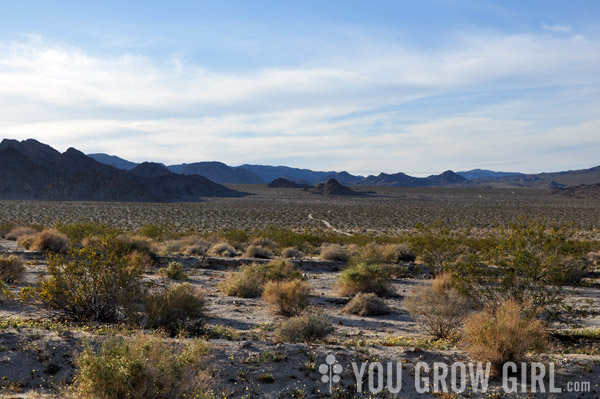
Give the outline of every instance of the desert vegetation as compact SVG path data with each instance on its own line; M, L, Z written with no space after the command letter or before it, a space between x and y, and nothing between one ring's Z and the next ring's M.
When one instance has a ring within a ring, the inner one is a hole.
M328 220L344 233L304 222L286 226L296 209L278 219L259 203L237 211L236 199L230 199L229 212L218 213L224 223L213 229L201 223L189 226L177 219L177 212L203 205L209 211L225 206L223 202L180 205L127 204L139 209L136 218L151 208L157 215L126 225L111 222L110 214L98 221L10 219L1 224L0 289L0 338L12 359L35 359L36 372L7 369L4 390L41 390L42 394L79 397L257 397L273 395L284 397L321 397L318 366L329 352L341 361L394 360L401 349L409 373L417 361L465 359L490 362L497 373L506 361L531 361L562 356L561 378L573 378L583 361L596 373L599 340L597 311L600 300L597 274L600 246L596 230L584 229L578 224L558 224L556 220L511 218L495 224L493 216L473 225L438 222L374 229L336 213L340 207L314 200L313 214L323 205ZM357 201L364 208L371 198L340 199L350 214ZM255 211L266 221L260 225L239 223ZM173 220L161 219L161 210L177 209ZM343 389L352 392L352 375L345 374ZM409 208L411 192L427 196L428 190L407 190ZM93 204L95 215L103 216L103 204ZM54 355L52 347L66 348ZM65 385L54 383L60 377Z

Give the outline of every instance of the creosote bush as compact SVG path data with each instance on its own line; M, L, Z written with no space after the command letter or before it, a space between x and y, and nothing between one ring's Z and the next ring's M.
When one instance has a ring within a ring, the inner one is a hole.
M543 324L532 316L524 313L521 305L514 300L510 299L505 301L496 309L488 308L472 315L466 320L461 339L463 345L471 357L479 361L488 361L492 364L492 368L496 373L501 369L503 364L510 361L516 362L522 360L524 355L531 350L542 350L547 342L547 336Z
M131 338L113 337L104 342L97 350L91 345L87 345L81 354L76 358L77 372L73 386L67 394L80 399L168 399L191 398L208 398L213 378L207 369L210 350L206 342L198 339L189 341L184 344L165 341L158 337L152 335L138 334Z
M277 313L287 316L292 316L300 313L309 305L310 290L310 286L307 281L296 279L289 281L269 281L266 285L263 294L263 299L269 304L275 307Z
M188 274L184 271L183 267L180 263L176 262L171 262L168 267L160 268L159 272L163 277L175 280L186 280L189 278Z
M140 267L132 266L127 256L127 248L112 236L104 236L95 241L93 245L79 248L71 247L66 257L59 254L50 254L48 258L48 276L42 276L40 285L39 300L49 308L60 311L77 320L93 320L107 322L117 321L125 318L129 308L140 296L142 288L141 277L144 270Z
M331 320L321 313L313 312L307 312L299 316L295 316L283 321L276 327L274 334L274 342L288 342L292 343L301 342L310 342L324 338L333 332L334 330Z
M17 282L21 280L25 271L25 267L22 260L18 257L14 255L6 256L2 255L0 258L0 281L7 283L12 283Z
M346 305L343 310L347 313L362 316L373 316L389 314L391 309L385 304L384 300L380 298L374 293L359 293L352 298Z
M393 289L390 283L391 278L388 269L378 264L371 264L361 263L347 267L341 272L337 283L340 294L344 296L352 296L358 293L373 293L379 296L389 296L394 294Z
M231 273L225 279L219 286L222 292L227 295L245 298L253 298L260 297L263 293L265 284L269 281L279 281L299 279L303 277L300 270L296 269L292 263L284 260L273 260L266 264L253 264L240 266L239 271Z
M145 319L144 324L146 328L164 328L173 336L183 332L188 332L193 334L198 333L203 325L205 302L204 294L187 283L170 286L169 288L162 288L154 292L147 294L144 300L145 310Z
M213 245L212 245L208 252L208 254L212 256L225 257L234 257L238 255L238 254L234 247L226 243L218 243Z
M416 256L405 244L379 244L372 242L359 249L358 254L351 259L351 262L355 264L362 263L372 264L391 263L396 263L414 261Z
M341 245L335 244L325 244L321 247L320 254L320 258L324 260L335 261L348 261L349 257L345 249Z
M451 279L448 273L442 273L436 277L431 286L423 285L414 289L412 296L405 299L404 303L414 320L429 333L438 338L446 338L455 337L462 326L463 320L472 312L472 306L470 301L461 295L452 287Z

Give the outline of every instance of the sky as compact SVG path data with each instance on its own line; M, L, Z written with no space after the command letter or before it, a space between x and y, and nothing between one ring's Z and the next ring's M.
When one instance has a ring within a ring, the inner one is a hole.
M519 0L309 1L118 1L0 0L0 138L36 139L63 151L72 146L86 153L107 153L138 162L149 160L169 164L218 160L234 166L246 163L278 165L369 174L402 172L418 176L478 168L531 173L588 168L600 163L600 1Z

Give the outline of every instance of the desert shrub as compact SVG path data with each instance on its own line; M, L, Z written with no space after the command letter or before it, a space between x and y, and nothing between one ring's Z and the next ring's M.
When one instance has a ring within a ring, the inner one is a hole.
M269 249L253 245L250 245L246 250L244 253L244 256L247 257L264 259L268 259L272 257L273 257L273 252Z
M479 361L489 361L495 371L499 371L504 363L510 361L519 362L529 350L542 350L547 340L546 332L541 322L530 315L526 316L520 304L511 299L503 302L497 309L487 308L470 316L466 321L462 333L462 343L470 356Z
M24 236L37 234L39 232L35 228L22 226L18 226L13 228L12 229L4 235L7 240L11 240L16 241L20 238Z
M320 246L323 242L323 236L321 233L303 232L299 232L286 228L270 226L265 229L256 232L256 233L275 242L279 248L292 247L297 248L305 252L307 252L311 247Z
M309 342L324 338L333 332L334 329L330 319L320 313L312 312L308 312L299 316L295 316L281 322L275 329L273 338L275 342L288 342L292 343L301 342Z
M7 283L12 283L17 282L21 280L25 271L25 267L22 260L18 257L14 255L6 256L2 255L0 258L0 280Z
M304 257L304 253L292 247L289 247L282 250L281 254L284 258L293 259L300 259Z
M212 377L206 368L210 352L206 342L199 340L193 340L183 344L166 342L155 336L140 334L130 338L112 337L105 341L97 350L90 344L86 345L83 351L76 359L77 373L70 393L75 397L85 399L177 399L186 397L191 398L208 398Z
M429 226L421 228L419 232L410 238L411 247L415 249L419 256L421 262L432 269L436 273L446 269L450 265L454 263L460 256L468 251L465 245L467 241L466 237L462 233L452 230L445 226Z
M205 255L210 246L211 245L200 237L196 236L188 236L183 238L164 241L159 246L161 252L169 254L201 255Z
M124 318L129 307L140 297L142 269L131 266L126 251L121 242L112 236L105 236L98 240L93 246L77 248L71 246L66 257L59 254L49 254L47 268L49 276L42 276L39 298L47 307L62 312L75 319L81 320L114 321Z
M341 271L337 284L341 295L348 296L352 296L358 293L374 293L380 296L388 296L393 295L393 290L390 283L390 273L388 269L378 264L372 264L360 263L362 264L353 265Z
M182 265L177 262L171 262L167 267L159 268L159 272L163 277L175 280L186 280L190 277L185 272Z
M162 288L155 292L147 294L144 300L145 310L145 320L144 324L146 328L165 328L171 335L175 335L183 331L187 331L193 333L197 333L203 324L205 304L204 295L187 282L183 284L175 285L168 288Z
M320 258L324 260L335 261L347 261L349 258L348 254L342 246L337 244L325 244L321 246L320 254Z
M464 320L472 312L472 304L468 299L462 296L452 287L450 278L448 274L441 274L434 281L431 286L423 285L414 289L412 296L405 299L404 304L409 311L413 319L424 329L429 333L439 338L448 338L456 336Z
M390 309L385 303L383 299L379 298L376 294L370 293L359 293L352 298L346 305L343 310L347 313L362 316L372 316L390 314Z
M26 236L21 238L19 244L28 249L34 251L66 252L69 248L69 241L66 235L63 234L54 229L46 229L33 236ZM31 238L31 241L24 241L23 238Z
M287 316L297 315L307 307L309 303L310 291L310 285L304 280L295 279L290 281L269 281L265 286L262 298L269 304L275 307L278 313Z
M229 257L234 257L238 255L238 254L234 247L226 243L219 243L212 245L208 252L210 256Z
M586 271L588 263L584 258L583 247L571 244L566 229L557 228L547 229L544 222L523 220L512 225L508 231L499 238L497 246L487 253L469 253L463 256L450 268L457 288L462 294L468 296L481 307L488 306L497 306L505 300L512 299L519 303L526 304L533 310L541 310L541 317L550 320L563 320L568 319L573 309L565 303L564 285L576 284Z
M118 228L110 227L103 223L97 222L84 222L64 223L59 221L54 224L54 228L61 233L66 235L71 242L76 243L80 243L84 238L92 236L100 236L108 234L118 234Z
M250 244L252 245L270 249L273 250L277 248L277 244L272 240L267 238L262 237L258 237L251 240Z
M415 255L405 244L378 244L373 242L366 245L359 250L357 255L352 257L352 262L356 264L359 263L375 264L382 263L397 263L405 261L414 261Z
M145 237L156 240L162 240L172 235L172 229L169 225L162 223L148 223L143 226L138 230L139 234Z
M151 256L146 253L142 253L137 251L133 251L127 255L129 264L133 268L139 270L143 270L148 272L151 271L154 265L154 262Z
M135 236L131 236L124 234L120 234L116 236L116 240L119 241L125 252L130 253L136 252L148 254L151 258L155 259L155 254L152 248L152 240L146 237L134 235Z
M0 280L0 299L12 298L14 296L13 295L10 290L8 285L5 282Z
M16 227L15 223L11 222L2 222L4 223L0 223L0 237L5 238L6 238L6 234L10 232L10 231Z
M260 297L263 293L265 284L269 281L281 281L298 279L302 278L302 273L289 262L285 261L272 261L266 264L260 264L244 265L240 267L238 272L230 273L226 278L219 286L222 291L227 295L245 298L253 298Z

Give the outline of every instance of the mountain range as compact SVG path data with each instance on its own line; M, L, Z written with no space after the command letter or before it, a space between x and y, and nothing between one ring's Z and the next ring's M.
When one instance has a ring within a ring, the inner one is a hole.
M71 147L63 154L49 146L32 139L21 141L5 139L0 144L0 199L24 199L74 201L124 201L147 202L180 202L199 201L203 197L223 196L228 197L245 195L240 192L211 181L205 177L196 175L190 176L173 173L160 164L143 163L127 171L100 162Z

